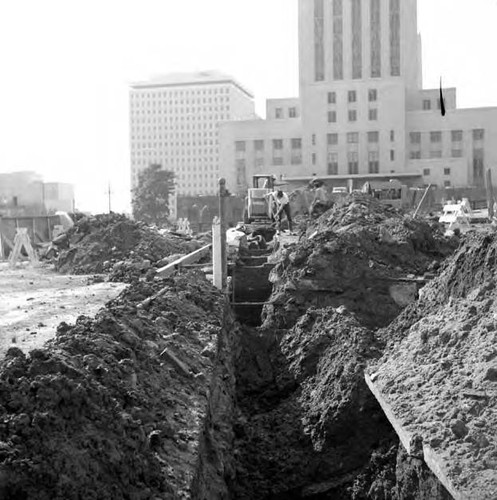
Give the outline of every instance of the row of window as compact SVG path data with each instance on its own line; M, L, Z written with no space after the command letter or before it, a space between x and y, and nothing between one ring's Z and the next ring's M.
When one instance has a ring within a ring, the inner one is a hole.
M431 150L425 154L420 150L416 150L414 151L410 151L409 156L410 159L425 159L425 157L431 159L442 158L443 154L442 150ZM451 149L450 156L452 158L462 158L464 153L463 149ZM473 149L473 157L475 158L481 157L484 153L484 149Z
M485 134L484 129L472 129L472 137L474 141L479 141L484 140ZM463 139L463 130L451 130L451 142L461 142ZM429 131L430 137L430 142L435 143L442 142L442 131ZM421 144L421 132L410 132L410 144Z
M368 89L368 102L376 102L378 99L378 93L377 89ZM347 93L347 97L348 103L353 103L357 102L357 90L349 90ZM337 93L334 91L327 93L327 100L328 104L337 104Z
M145 99L154 99L161 96L164 98L167 97L181 97L205 95L211 95L228 94L230 89L227 87L216 87L212 88L197 89L169 90L145 91L132 91L130 95L134 100Z
M369 121L378 121L378 111L376 108L368 109L368 117ZM327 111L327 119L328 123L337 123L337 111ZM358 118L358 113L355 109L353 110L348 110L348 122L356 122Z
M287 117L284 114L284 109L280 107L277 107L274 114L276 119L282 119ZM297 118L298 116L298 112L296 107L291 107L289 108L288 109L288 118Z
M205 108L202 104L206 105L210 105L218 103L228 103L230 99L227 97L213 98L208 98L185 100L161 100L143 101L131 102L131 107L135 109L144 108L153 108L160 107L164 108L177 109L184 105L191 106L195 106Z

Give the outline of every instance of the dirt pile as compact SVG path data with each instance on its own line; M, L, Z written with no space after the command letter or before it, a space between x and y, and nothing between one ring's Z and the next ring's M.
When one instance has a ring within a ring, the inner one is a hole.
M154 267L162 265L163 259L172 254L184 254L194 251L202 246L201 242L172 235L167 233L163 234L156 229L143 223L133 221L121 214L105 214L92 217L86 217L80 220L67 232L69 248L62 250L56 263L56 268L59 272L75 274L89 274L110 272L112 281L129 281L134 278L143 276Z
M241 337L242 351L237 364L239 415L235 426L237 467L234 497L238 499L291 499L295 498L358 499L368 498L383 499L418 498L399 495L403 487L416 496L420 484L405 485L397 484L396 469L398 438L364 381L364 370L369 361L381 357L381 344L372 332L360 324L357 318L343 307L336 309L312 309L302 316L292 329L275 333L264 331L245 332ZM417 464L420 474L437 483L423 464Z
M270 278L274 285L270 302L265 308L264 318L266 327L289 328L309 307L344 306L356 313L364 325L372 327L384 326L396 317L409 300L396 297L396 288L399 280L422 275L429 271L437 271L440 262L454 251L458 244L457 238L446 239L440 225L406 217L401 212L383 205L371 198L363 195L353 195L345 203L328 211L307 229L306 238L299 244L282 249L277 258L278 262ZM414 288L411 300L417 295Z
M423 290L420 301L406 309L388 328L379 332L388 344L386 352L379 362L373 364L369 370L383 396L404 428L413 435L420 437L430 453L434 453L442 469L456 490L465 498L497 498L497 416L495 410L497 403L497 266L497 234L475 234L468 239L447 263L439 277Z
M0 498L5 499L38 499L43 500L91 498L113 499L196 498L191 484L207 485L204 498L222 498L224 483L230 476L229 450L221 446L231 437L229 407L211 407L211 393L222 403L229 399L231 379L227 358L227 333L232 327L223 296L198 273L186 273L175 277L150 283L136 282L109 304L93 319L81 316L74 326L61 324L53 341L26 356L18 349L12 347L0 365ZM213 463L224 475L209 469Z

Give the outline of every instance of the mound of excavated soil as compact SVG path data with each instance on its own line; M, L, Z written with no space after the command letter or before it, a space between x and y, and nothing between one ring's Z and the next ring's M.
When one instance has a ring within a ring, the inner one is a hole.
M235 429L237 433L236 448L238 459L236 499L271 498L301 498L315 494L327 494L326 498L361 498L359 493L355 496L349 491L357 475L366 465L373 450L396 447L397 438L365 383L363 373L367 361L380 355L375 336L346 311L328 309L312 310L300 318L294 328L275 336L268 332L242 334L242 353L238 361L238 388L240 415ZM390 478L384 477L370 478L367 486L360 488L364 494L377 479L376 490L383 491L391 489Z
M115 281L128 281L133 278L142 276L155 265L171 254L185 254L200 248L202 244L193 240L189 241L169 234L163 235L158 230L143 223L133 221L121 214L105 214L89 218L85 217L76 223L67 233L69 240L69 248L62 251L56 264L56 268L59 272L75 274L89 274L111 272L111 278Z
M441 468L462 498L492 499L497 497L497 346L497 234L477 234L470 237L446 264L441 275L422 291L422 300L408 308L387 328L379 332L388 344L384 356L368 370L375 373L375 384L401 424L411 434L419 436L438 458Z
M18 349L12 347L0 365L0 499L68 500L73 499L170 499L191 498L190 486L198 468L199 448L208 436L204 436L204 425L219 410L208 407L209 390L219 391L218 400L223 400L226 388L221 391L211 383L219 350L219 337L225 317L225 298L198 274L187 274L151 283L136 282L98 314L95 319L80 317L74 326L60 325L55 339L43 349L32 351L27 357ZM219 456L216 442L209 444L209 452L203 463ZM211 487L217 480L230 477L227 465L223 475L204 480ZM137 304L162 289L162 293L140 309ZM217 422L216 429L220 430L227 422ZM222 498L220 492L209 498Z
M280 251L279 260L270 277L274 285L271 299L264 311L264 327L289 328L309 307L344 306L356 313L364 325L372 327L385 326L405 307L406 301L395 296L395 288L399 285L398 280L436 270L440 262L454 251L459 241L445 238L440 225L406 217L401 212L385 206L370 197L355 194L347 202L328 211L307 230L307 238L297 245L292 245ZM415 290L411 301L415 298Z

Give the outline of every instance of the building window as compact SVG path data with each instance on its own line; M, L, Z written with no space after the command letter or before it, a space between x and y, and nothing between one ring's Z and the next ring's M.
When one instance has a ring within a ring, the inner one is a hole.
M316 134L312 134L312 145L315 146L316 144Z
M325 73L325 61L324 38L324 0L314 0L314 31L315 69L315 81L323 81Z
M410 154L410 159L421 159L421 151L411 151Z
M369 109L368 116L370 121L377 121L378 117L377 109Z
M335 80L343 80L343 9L342 0L333 0L333 76Z
M347 143L358 143L359 141L359 136L358 132L350 132L348 133L347 134Z
M336 104L336 92L328 92L328 104Z
M450 175L451 173L451 169L449 168L444 168L444 175Z
M395 141L395 132L396 131L392 130L390 132L390 141L393 142Z
M336 133L331 133L327 134L327 144L330 145L337 145L338 143L338 134Z
M283 148L283 140L281 139L273 139L273 149L278 150L282 150Z
M368 92L368 98L369 102L373 102L377 101L377 89L369 89Z
M451 138L452 142L458 142L462 141L463 135L463 131L461 130L452 130L451 133Z
M358 79L362 78L362 17L361 0L352 0L352 47L352 79Z
M348 91L348 102L351 103L356 102L357 98L357 96L356 91L352 90L354 91Z
M423 170L423 176L430 176L430 169L426 168L424 169Z
M292 118L296 118L297 116L297 111L296 107L290 107L289 110L289 117Z
M312 153L311 160L312 161L312 165L316 165L316 153Z
M455 158L461 158L463 155L463 151L460 149L452 149L451 154L452 157Z
M272 163L273 165L278 166L283 165L283 157L279 156L273 156Z
M431 132L430 133L430 142L434 143L438 143L441 142L442 138L442 133L439 131L433 131Z
M401 65L400 56L400 0L390 0L390 58L391 76L400 76L400 63Z
M246 145L245 141L236 141L235 144L235 150L238 152L245 152L246 150Z
M236 161L236 165L237 185L240 186L244 186L246 183L246 164L244 159L237 159Z
M283 117L283 109L281 108L275 108L275 118L278 119L282 119Z
M449 188L447 187L451 187L451 182L449 180L445 180L444 183L444 187Z
M370 174L375 174L379 173L379 152L377 151L370 151L368 154L368 169Z
M421 142L421 133L419 132L410 132L410 143L413 144L420 144Z
M254 143L254 147L255 151L264 151L264 140L255 140Z
M256 157L255 160L255 166L258 167L263 167L264 165L264 158L262 157Z
M390 150L390 161L395 161L395 152L394 150Z
M482 184L484 176L484 149L473 149L473 174L474 180L476 184Z
M371 143L378 143L379 141L379 132L377 131L371 131L373 132L368 132L368 142Z
M349 110L348 113L348 117L349 121L353 122L357 121L357 111L355 110Z
M330 152L329 154L328 152L328 175L338 175L338 153L334 152Z
M376 78L381 77L381 17L380 0L371 0L370 9L370 27L371 65L371 77Z
M352 151L348 152L348 174L352 175L357 174L358 174L358 153L355 151Z
M484 138L484 129L473 129L473 140L476 141L483 140Z
M292 150L291 157L291 164L294 165L298 165L302 164L302 155L301 150L295 149L297 150Z
M336 111L329 111L328 114L328 123L335 123L337 120L337 115Z
M427 99L423 100L423 110L431 110L431 101Z
M430 158L434 159L437 158L441 158L442 156L442 151L438 150L433 150L431 151L430 152Z
M298 138L294 138L292 139L291 140L291 148L294 149L302 149L302 139Z

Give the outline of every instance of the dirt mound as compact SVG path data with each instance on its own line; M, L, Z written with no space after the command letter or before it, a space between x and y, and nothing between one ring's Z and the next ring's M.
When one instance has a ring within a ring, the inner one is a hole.
M362 195L356 195L349 198L347 202L328 211L307 230L307 238L298 245L294 245L280 251L279 260L270 277L274 285L272 297L264 312L265 327L289 328L309 307L344 306L357 313L364 325L372 327L386 326L410 300L398 296L399 281L436 270L440 262L454 251L459 241L445 238L440 225L406 217L397 210L384 206L372 198ZM416 293L415 288L410 292L414 301Z
M375 374L375 383L399 420L408 432L421 437L424 444L437 456L443 470L455 488L464 498L497 498L497 416L495 410L497 403L497 302L496 276L497 234L475 234L469 238L446 264L440 276L424 289L420 301L406 309L388 328L379 332L388 344L386 352L380 362L374 363L368 371Z
M60 325L55 339L43 349L32 351L27 357L18 349L12 348L0 365L0 498L5 499L51 499L104 498L114 499L191 498L190 488L198 463L198 449L202 440L205 420L215 412L208 408L207 401L219 348L218 342L225 311L225 299L199 274L190 273L151 283L138 282L132 285L93 319L81 316L74 326ZM160 290L164 292L141 309L138 304ZM216 445L210 445L210 455L217 456Z
M59 272L75 274L89 274L111 272L113 281L126 280L142 276L151 268L171 254L185 254L200 248L202 244L194 240L188 240L168 234L163 234L156 229L143 223L133 221L121 214L105 214L92 217L86 217L77 222L67 233L69 244L69 248L62 251L56 263L56 268Z
M234 497L240 499L281 499L304 498L355 499L370 498L409 498L396 496L396 462L398 443L397 436L365 383L364 370L368 362L381 356L381 345L370 330L362 326L356 317L343 308L310 309L290 330L277 333L247 331L241 336L242 348L237 365L239 414L236 426L235 454L238 460ZM417 465L428 476L432 477L425 467ZM410 493L415 495L416 487L410 487Z

